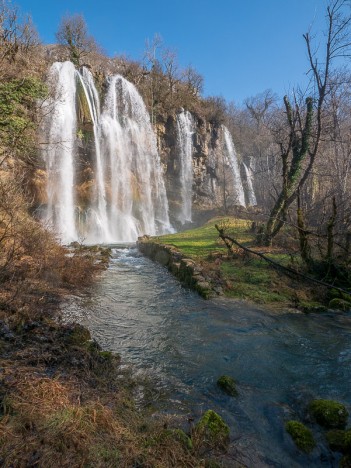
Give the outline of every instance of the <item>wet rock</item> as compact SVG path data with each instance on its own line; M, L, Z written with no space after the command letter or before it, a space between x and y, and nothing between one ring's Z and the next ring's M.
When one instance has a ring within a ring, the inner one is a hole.
M316 399L311 402L309 406L309 412L316 422L322 426L328 429L342 429L346 426L349 414L344 405L338 402L331 400Z
M170 262L171 257L169 253L163 250L161 250L157 252L155 256L155 261L159 263L163 266L167 266Z
M219 448L225 446L229 443L229 439L230 433L229 427L224 421L217 413L212 410L207 410L203 415L200 420L197 424L195 428L198 436L205 442L205 444L213 448Z
M238 393L235 380L231 377L227 375L223 375L217 380L217 384L220 389L224 392L230 396L234 396L233 397L238 395Z
M305 426L305 425L298 421L291 420L287 422L285 427L287 432L290 434L295 443L298 448L304 452L308 453L312 451L316 444L315 443L311 430Z

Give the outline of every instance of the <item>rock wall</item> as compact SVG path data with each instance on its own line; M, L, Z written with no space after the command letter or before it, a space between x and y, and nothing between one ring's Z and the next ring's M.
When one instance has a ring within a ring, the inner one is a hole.
M198 292L199 295L206 299L214 296L223 294L222 284L215 283L202 266L196 263L192 259L184 257L174 246L160 243L151 239L147 236L143 236L138 239L137 245L139 249L145 256L167 268L182 284Z
M193 155L192 159L193 167L193 218L195 223L208 213L220 210L224 204L224 198L230 199L231 195L229 180L231 176L231 171L227 161L223 155L223 142L221 125L209 123L194 115L195 125L195 131L193 135ZM166 121L156 124L158 146L165 175L166 186L170 207L172 224L177 224L176 215L179 209L180 171L180 165L178 141L176 116L169 116ZM227 189L224 181L225 177L227 181Z

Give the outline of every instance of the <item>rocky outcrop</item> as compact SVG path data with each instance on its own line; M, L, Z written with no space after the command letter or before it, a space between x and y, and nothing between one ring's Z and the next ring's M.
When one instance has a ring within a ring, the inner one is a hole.
M211 278L206 273L203 268L191 259L183 256L174 246L160 243L151 239L147 236L143 236L138 239L137 245L139 249L145 256L167 268L175 277L179 279L182 284L198 292L203 297L207 299L213 296L221 293L221 289L214 285Z
M212 124L194 115L195 127L195 131L193 135L193 216L195 220L202 212L216 210L223 205L223 172L230 172L227 161L223 161L221 142L221 126L217 124ZM177 224L176 217L179 210L180 170L180 165L176 117L174 116L169 116L166 121L157 124L156 128L158 145L165 175L166 185L171 214L173 223Z

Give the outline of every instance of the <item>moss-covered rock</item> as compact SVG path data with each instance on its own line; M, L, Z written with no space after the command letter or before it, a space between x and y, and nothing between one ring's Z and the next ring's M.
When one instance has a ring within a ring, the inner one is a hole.
M209 410L205 412L196 426L196 432L204 442L208 445L212 447L221 447L226 446L229 442L230 430L228 426L221 417L217 413L212 410Z
M315 442L311 430L305 426L305 425L298 421L291 420L287 422L285 426L286 430L290 435L299 449L306 453L308 453L312 451L315 445Z
M312 416L316 421L317 423L326 428L329 429L337 428L342 429L346 426L349 414L344 405L336 401L330 400L317 399L312 401L309 406L309 411Z
M231 396L236 396L239 394L238 393L235 380L231 377L227 375L223 375L217 380L217 384L221 389L223 391L227 394Z
M343 453L351 453L351 429L345 430L334 429L330 431L326 434L326 438L328 442L329 446L331 450Z

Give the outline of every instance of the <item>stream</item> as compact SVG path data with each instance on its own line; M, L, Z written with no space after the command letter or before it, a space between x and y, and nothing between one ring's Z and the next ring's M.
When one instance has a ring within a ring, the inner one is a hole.
M103 349L120 354L123 360L155 377L162 391L166 393L169 410L197 418L209 408L219 413L230 426L233 442L240 452L246 454L245 462L248 466L297 467L337 467L340 457L328 451L322 432L315 432L317 446L309 457L298 451L283 426L288 419L303 419L307 403L314 397L334 399L351 405L351 313L304 314L290 312L273 313L238 301L223 299L205 301L195 293L182 287L166 269L142 256L134 245L126 246L114 246L110 265L86 297L74 298L64 307L64 319L77 321L88 328ZM222 393L215 383L222 374L232 375L238 383L239 398L232 398Z

